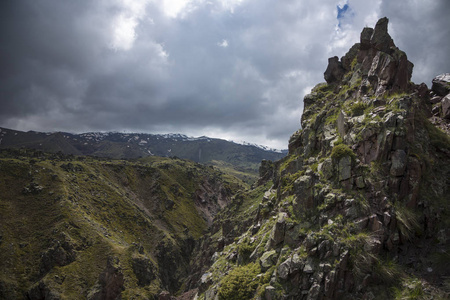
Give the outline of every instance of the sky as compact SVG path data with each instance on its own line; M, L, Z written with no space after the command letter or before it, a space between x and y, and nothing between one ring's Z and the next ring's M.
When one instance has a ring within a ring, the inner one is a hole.
M287 149L289 137L299 128L304 96L317 84L324 81L323 74L330 56L343 56L354 43L359 42L359 34L365 26L374 27L378 18L389 17L389 32L397 46L407 54L414 67L412 80L416 83L424 82L431 88L431 80L438 74L450 72L450 17L450 0L315 0L171 0L0 0L0 126L18 130L82 132L105 131L158 133L181 133L190 136L206 136L259 144L279 149Z

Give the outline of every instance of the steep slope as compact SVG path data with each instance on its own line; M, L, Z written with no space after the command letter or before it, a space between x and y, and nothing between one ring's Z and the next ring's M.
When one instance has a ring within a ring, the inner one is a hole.
M197 299L409 299L426 298L443 299L449 297L450 283L449 195L450 191L450 137L427 120L432 114L429 91L425 84L415 85L410 81L413 64L407 60L406 54L398 49L387 32L388 20L384 18L378 21L374 29L363 28L360 43L354 45L340 61L337 57L329 58L329 65L324 75L327 82L317 85L304 100L304 110L301 120L302 128L290 138L289 155L277 163L266 162L262 165L260 185L257 189L235 196L231 204L218 215L209 234L198 247L192 269L197 271L188 279L188 288L197 288Z
M201 236L216 213L230 201L231 196L239 189L246 188L245 184L214 169L181 159L151 157L138 161L102 160L86 157L76 157L23 149L19 150L0 150L0 299L114 299L118 298L150 299L165 290L175 293L189 272L189 259L196 240Z

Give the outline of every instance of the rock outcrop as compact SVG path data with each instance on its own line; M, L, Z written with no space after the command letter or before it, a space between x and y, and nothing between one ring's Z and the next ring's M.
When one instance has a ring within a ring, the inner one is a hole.
M217 217L209 235L205 238L198 261L211 264L202 268L193 262L193 269L200 270L207 281L202 281L197 299L223 299L223 295L242 295L243 290L251 293L253 299L374 299L408 298L417 293L426 298L450 296L446 287L450 269L448 255L450 248L448 222L450 211L448 200L450 189L450 137L434 126L428 118L433 115L445 124L448 108L448 75L438 76L433 82L432 91L424 84L416 85L410 82L413 66L404 53L396 47L388 32L388 18L381 18L374 28L363 28L359 43L355 44L341 60L336 57L331 58L324 74L326 83L318 84L304 100L304 110L301 120L302 129L293 134L289 142L289 156L273 165L265 161L261 168L260 186L238 197ZM261 273L253 278L252 284L238 284L233 282L245 282L246 274L252 274L256 268ZM208 251L208 245L219 235L221 246ZM197 286L195 279L201 276L192 277L188 285Z
M410 81L412 74L413 64L407 60L406 54L398 49L388 33L388 18L382 18L377 23L374 29L370 28L364 28L360 37L360 43L353 46L349 52L339 61L337 57L330 58L327 69L324 74L325 79L328 84L332 83L351 82L353 85L358 79L362 79L361 90L363 94L374 95L378 96L383 94L386 90L405 91L410 87ZM353 75L345 78L345 74Z

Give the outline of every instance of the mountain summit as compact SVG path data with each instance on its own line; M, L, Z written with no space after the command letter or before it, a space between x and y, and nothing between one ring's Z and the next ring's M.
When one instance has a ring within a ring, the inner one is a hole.
M442 94L434 104L429 100L436 97L436 88L429 90L425 84L416 85L410 82L413 66L404 53L396 47L388 32L388 18L381 18L374 28L364 28L359 41L340 59L332 57L324 74L326 82L318 84L304 99L304 110L301 120L302 128L290 137L288 156L276 163L264 162L261 169L260 187L245 194L240 195L217 216L210 233L200 248L197 261L210 263L209 267L201 266L194 261L193 270L198 270L198 275L191 278L192 287L199 285L199 299L383 299L444 298L449 296L450 244L449 233L450 137L432 124L429 119L433 115L444 124L442 104L445 98Z
M372 95L379 96L388 91L405 91L411 88L410 81L412 73L413 65L407 58L406 54L397 48L387 31L388 27L388 18L382 18L377 23L374 29L367 27L362 30L360 37L360 43L355 44L340 61L336 56L328 59L329 64L324 74L325 79L328 84L348 84L352 85L361 79L360 92L365 95Z

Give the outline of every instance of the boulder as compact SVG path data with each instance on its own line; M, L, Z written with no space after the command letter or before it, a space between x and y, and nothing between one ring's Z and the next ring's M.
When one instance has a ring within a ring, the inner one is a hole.
M293 186L296 197L294 203L295 212L299 212L305 209L310 209L314 207L314 201L312 185L312 176L304 175L299 178L294 182Z
M271 250L271 251L264 252L259 261L262 271L264 272L267 270L276 263L277 255L276 251L275 250Z
M299 254L294 254L294 255L288 258L282 263L278 266L277 273L279 277L280 278L284 280L288 279L289 276L294 274L303 269L303 264L298 255Z
M265 299L266 300L274 300L279 299L277 295L275 287L268 285L270 286L266 286L265 291L265 295L264 293Z
M328 66L324 74L324 77L327 83L333 83L341 81L345 73L345 69L343 68L342 64L337 56L335 56L328 59Z
M285 218L286 220L286 213L279 213L278 216L277 221L273 227L271 232L269 241L270 243L270 248L274 247L282 243L284 240L285 231L286 223Z
M350 156L349 157L348 155L343 157L339 160L338 167L339 181L343 181L349 179L351 176L351 164L352 160Z
M290 262L291 258L288 258L287 260L280 264L277 270L278 277L282 279L282 280L286 280L288 277L290 273Z
M442 113L442 117L448 119L450 119L450 93L441 100Z
M172 299L170 293L167 291L163 291L159 294L158 299L159 300L170 300Z
M445 73L437 76L432 80L432 90L438 95L443 97L450 93L450 73Z
M356 183L355 181L357 188L362 189L365 187L365 183L364 178L363 176L358 176L356 179Z
M354 221L355 227L359 230L361 231L368 227L369 219L368 217L362 217Z
M441 102L442 98L441 96L435 96L431 98L430 101L431 104L436 104L440 102Z
M305 273L310 274L314 273L313 264L312 266L311 262L308 261L304 266L303 271Z

